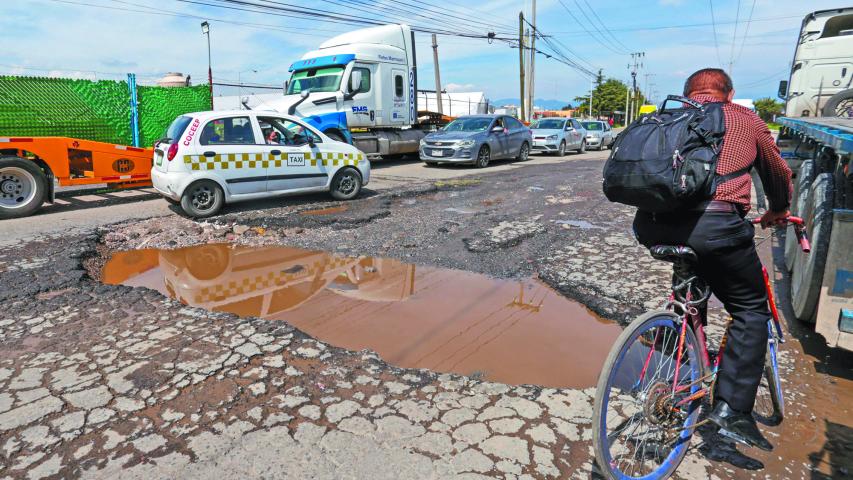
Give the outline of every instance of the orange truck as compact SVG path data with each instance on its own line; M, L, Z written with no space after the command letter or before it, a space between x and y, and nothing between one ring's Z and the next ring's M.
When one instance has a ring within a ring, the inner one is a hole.
M150 174L153 157L153 149L136 147L65 137L0 137L0 219L22 217L33 214L46 202L53 202L55 198L54 178L62 186L107 184L112 188L128 188L150 185Z

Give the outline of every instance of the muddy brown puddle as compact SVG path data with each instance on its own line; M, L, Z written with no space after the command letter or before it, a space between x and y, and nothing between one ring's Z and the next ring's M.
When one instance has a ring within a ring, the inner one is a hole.
M211 244L172 250L152 249L115 253L102 270L103 283L150 287L190 305L207 309L284 321L325 342L356 351L366 348L376 351L389 363L406 368L426 368L441 372L452 372L512 384L533 384L556 387L588 387L594 385L605 358L620 329L616 324L599 318L577 302L566 299L535 279L520 281L500 280L469 272L412 265L391 259L339 257L325 252L282 247L244 247L221 244Z

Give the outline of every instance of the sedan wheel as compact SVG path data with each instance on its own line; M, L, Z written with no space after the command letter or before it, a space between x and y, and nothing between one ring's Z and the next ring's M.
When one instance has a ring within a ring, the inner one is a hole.
M581 154L585 153L586 151L586 141L584 140L582 140L581 145L577 152Z
M565 141L561 141L560 145L559 145L557 154L560 158L561 157L565 155L565 148L566 146Z
M224 204L224 193L222 189L216 182L209 180L203 180L190 185L184 192L181 199L181 207L187 215L197 218L204 218L212 216L219 212Z
M476 168L485 168L489 164L490 158L490 151L488 147L484 145L480 148L475 164Z
M527 142L524 142L521 147L518 155L517 160L522 162L527 160L529 156L529 146Z
M331 192L332 197L338 200L349 200L356 197L360 192L362 185L362 180L360 174L352 168L346 168L338 171L332 180L331 185Z

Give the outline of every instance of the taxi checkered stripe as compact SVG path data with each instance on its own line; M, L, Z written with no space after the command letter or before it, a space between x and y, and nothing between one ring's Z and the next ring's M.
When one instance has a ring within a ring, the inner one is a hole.
M217 154L212 157L207 157L203 155L184 155L184 163L190 166L191 170L220 170L250 168L278 168L287 167L287 153L276 155L269 153L231 153L227 154ZM364 159L364 153L316 152L304 152L304 157L307 165L314 166L356 166Z
M234 280L224 283L202 288L194 298L196 303L204 303L225 300L229 298L267 289L276 286L280 287L286 285L294 280L312 276L322 269L327 272L353 263L354 258L334 258L327 260L319 260L314 262L308 267L297 272L289 273L283 271L273 272L240 280Z

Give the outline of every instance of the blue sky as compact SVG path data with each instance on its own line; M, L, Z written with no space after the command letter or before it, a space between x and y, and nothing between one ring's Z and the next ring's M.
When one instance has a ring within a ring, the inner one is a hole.
M289 64L330 36L360 27L223 9L171 0L3 0L0 4L0 42L4 47L0 62L0 74L51 75L106 79L122 79L124 72L137 72L141 83L150 83L167 71L190 73L195 83L206 82L207 62L206 44L198 23L210 18L215 79L281 85L287 78ZM846 6L850 1L753 0L735 0L537 0L539 30L572 49L592 71L602 67L604 75L628 80L629 51L645 51L644 65L638 82L659 96L679 92L686 76L697 68L733 61L733 76L738 98L774 97L778 81L786 78L802 16L811 11ZM475 1L364 0L363 6L347 8L348 0L290 0L282 2L358 16L401 21L456 32L464 30L483 34L490 30L502 35L517 35L518 13L522 10L530 17L531 1L509 0ZM438 36L442 80L446 89L461 91L484 91L491 99L518 97L518 51L504 43L442 35ZM539 56L536 61L536 98L569 100L587 92L589 81L583 74L558 62ZM433 69L429 34L417 33L420 88L433 88ZM711 3L716 21L717 48L711 23ZM256 24L251 26L227 23L220 20ZM591 7L609 33L595 20Z

